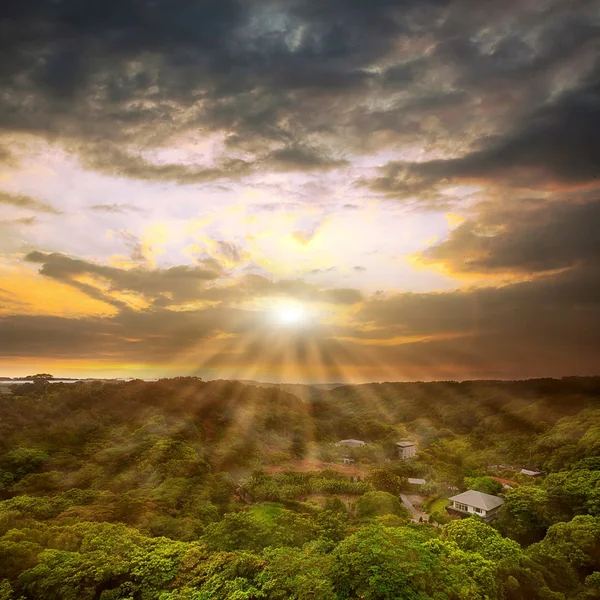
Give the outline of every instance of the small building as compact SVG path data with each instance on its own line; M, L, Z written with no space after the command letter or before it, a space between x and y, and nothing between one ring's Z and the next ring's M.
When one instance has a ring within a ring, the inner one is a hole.
M521 474L532 477L538 477L542 475L542 472L535 470L521 469L520 472Z
M473 490L470 490L449 498L453 505L447 507L447 510L456 512L462 515L467 515L476 514L485 520L489 521L495 518L498 509L504 502L501 498L488 494Z
M398 450L398 454L400 459L405 460L415 456L416 454L416 446L413 442L409 441L401 441L396 443L396 444Z
M360 440L352 439L345 439L347 440L342 440L338 442L335 444L336 446L357 447L362 447L366 445L366 442Z
M510 480L494 476L488 476L492 479L498 482L502 485L505 490L508 489L512 489L521 485L517 482Z
M349 457L343 457L343 464L351 464L355 462L355 461L353 458Z
M407 478L407 480L408 484L413 485L418 485L416 486L422 485L426 485L426 480L421 478Z

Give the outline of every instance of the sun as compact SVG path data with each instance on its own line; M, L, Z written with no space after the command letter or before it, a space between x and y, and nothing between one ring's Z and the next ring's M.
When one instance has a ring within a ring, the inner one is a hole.
M278 306L274 309L274 315L276 320L283 325L298 325L304 322L307 318L307 311L302 305L296 303L292 304L285 304Z

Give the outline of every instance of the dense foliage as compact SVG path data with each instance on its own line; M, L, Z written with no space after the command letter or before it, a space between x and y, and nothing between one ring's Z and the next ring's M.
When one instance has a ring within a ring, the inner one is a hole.
M527 600L600 599L600 380L592 379L347 386L328 391L306 388L298 396L282 389L182 378L149 383L50 383L44 377L0 395L0 600L68 599L213 600L290 599ZM505 497L497 519L488 525L476 517L460 520L440 516L443 527L415 521L399 500L399 493L410 493L409 476L428 480L421 493L431 497L428 507L443 506L450 489L475 489ZM418 441L418 458L398 461L394 442L405 437ZM349 437L367 440L363 448L339 448L333 442ZM536 479L518 473L521 467L538 467L545 475ZM489 475L505 477L522 485L507 490ZM340 463L343 456L355 460L346 468Z

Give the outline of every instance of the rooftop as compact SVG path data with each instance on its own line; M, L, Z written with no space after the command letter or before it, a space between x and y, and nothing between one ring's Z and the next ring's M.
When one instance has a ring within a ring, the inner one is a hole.
M426 484L426 480L421 478L407 478L407 480L409 484L418 485L424 485Z
M504 502L501 498L473 490L469 490L467 491L449 498L449 500L458 502L477 508L485 510L492 510L502 505Z
M351 439L347 439L337 442L338 445L342 444L359 445L366 445L366 442L362 441L363 440Z
M540 471L525 469L521 469L520 473L525 475L532 476L538 476L542 474Z
M490 478L504 485L512 486L517 487L520 485L519 483L514 481L494 476L490 476Z
M402 447L408 447L415 446L415 443L410 441L399 441L401 442L397 442L396 445Z

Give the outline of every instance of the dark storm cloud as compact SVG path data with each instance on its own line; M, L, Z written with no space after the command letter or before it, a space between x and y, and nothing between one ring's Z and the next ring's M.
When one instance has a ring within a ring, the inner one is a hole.
M477 218L466 221L450 233L448 239L426 250L422 255L427 260L446 263L454 272L478 272L505 271L521 273L533 273L586 265L600 265L600 200L587 203L574 203L534 201L524 201L502 208L489 204L483 205Z
M478 180L525 187L545 186L558 182L566 185L587 184L596 184L600 175L600 140L595 133L600 127L600 78L596 72L576 88L565 91L552 101L545 103L531 113L516 122L512 129L505 134L480 143L481 147L459 158L415 163L391 162L383 168L380 177L370 182L371 188L384 193L401 195L414 192L421 192L442 183Z
M52 356L56 358L80 356L85 358L100 357L118 354L120 360L155 360L170 361L181 352L209 337L226 323L229 332L243 333L248 327L249 316L233 309L207 309L203 311L175 312L158 308L146 311L121 310L115 317L97 318L92 317L76 319L46 316L24 316L16 315L0 318L0 356Z
M175 99L182 106L193 104L199 91L214 111L219 105L223 112L228 101L264 87L268 92L258 94L260 100L267 96L271 84L277 96L281 90L309 86L347 88L342 81L361 77L355 70L386 52L398 32L404 29L400 15L417 2L379 3L365 7L353 2L316 9L311 2L237 2L233 0L135 2L128 0L116 4L94 0L83 5L68 0L64 2L27 2L20 9L12 2L1 14L1 46L11 58L1 64L0 75L8 87L2 116L14 127L35 129L60 125L60 116L94 114L105 117L102 124L90 121L77 124L96 132L112 116L114 134L123 123L133 125L156 118L159 124L173 119L175 111L167 109L168 102ZM306 33L295 49L290 38L301 27L306 27ZM19 104L20 96L26 92L35 93L27 107ZM260 115L253 111L245 117L247 126ZM52 116L54 121L44 125L43 118ZM238 118L235 113L229 113L227 121ZM264 121L271 121L273 115L264 115Z
M349 164L347 160L341 159L335 159L321 152L309 148L297 147L288 147L277 150L269 154L266 159L267 163L279 168L290 171L297 170L311 170L328 169L345 166Z
M0 205L6 205L37 212L55 214L62 214L61 212L49 204L35 199L29 196L18 194L12 194L0 191Z
M474 128L486 134L548 102L557 71L593 52L598 33L591 2L505 3L491 7L465 0L442 1L340 0L317 4L311 0L209 0L89 2L39 0L10 4L0 12L0 55L8 58L0 63L0 127L7 131L28 131L62 140L69 149L81 154L88 167L129 177L196 183L246 175L258 169L319 169L341 166L341 159L307 151L315 137L345 150L397 144L418 133L426 144L465 144L461 137ZM175 134L195 130L201 133L226 132L228 149L247 152L244 162L224 155L213 168L153 164L139 152L164 144ZM543 124L528 132L531 149L542 139ZM485 171L478 163L469 170ZM587 176L589 165L578 176Z
M146 180L174 180L183 184L205 183L224 178L234 178L250 174L254 169L251 162L239 159L222 158L215 167L191 167L179 164L154 164L137 155L121 150L117 145L104 143L99 145L85 145L80 150L83 164L93 169L113 175Z
M512 352L522 356L524 347L530 352L553 356L553 369L565 361L559 372L580 371L576 364L584 355L587 365L600 358L600 268L596 266L566 272L528 282L496 287L461 290L443 293L401 294L395 296L375 298L366 303L356 317L362 321L404 336L421 336L433 339L423 341L433 347L442 344L451 355L453 345L467 347L473 361L479 356L485 356L489 365L498 358L499 347L507 356ZM531 357L523 356L526 362L531 362Z

